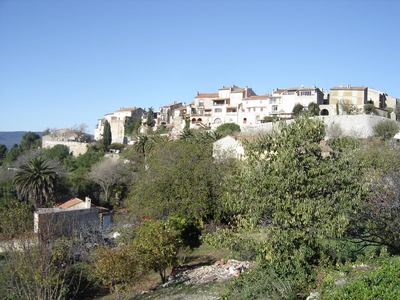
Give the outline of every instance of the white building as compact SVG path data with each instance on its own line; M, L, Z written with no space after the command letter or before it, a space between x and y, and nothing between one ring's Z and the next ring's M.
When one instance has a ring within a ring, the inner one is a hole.
M99 119L96 127L94 136L95 140L102 140L103 136L105 121L109 122L111 129L111 133L112 143L116 143L127 144L127 137L125 131L125 127L126 123L129 119L136 118L140 118L143 114L144 110L140 108L133 107L131 108L122 108L113 113L106 114L103 118Z
M276 104L275 99L270 95L261 95L257 96L253 95L254 96L249 96L243 99L241 104L239 105L238 114L238 124L241 126L253 125L258 124L264 122L265 117L270 116L277 112L278 108Z
M296 104L301 104L306 109L310 103L324 104L324 92L316 86L310 87L299 86L301 87L282 88L278 88L274 90L272 95L276 100L277 110L276 114L291 116L293 109Z

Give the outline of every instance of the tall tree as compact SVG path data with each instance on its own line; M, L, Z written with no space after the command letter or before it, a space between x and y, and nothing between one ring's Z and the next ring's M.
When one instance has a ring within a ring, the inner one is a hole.
M108 121L106 119L105 121L103 135L103 143L105 148L108 149L112 141L112 138L111 127Z
M7 151L7 147L5 145L1 144L0 145L0 162L5 158Z
M154 116L154 111L152 107L150 109L149 107L147 114L146 125L149 127L154 127L155 123Z
M311 116L318 116L320 112L320 109L318 104L314 102L310 102L312 103L309 103L308 107L308 111Z
M128 171L125 165L119 160L110 159L106 159L101 161L93 166L91 171L89 174L89 178L99 185L102 189L104 194L104 199L107 203L109 199L110 192L113 186L119 183L122 183L130 178L128 176Z
M58 176L58 175L54 168L50 166L46 160L40 157L37 157L32 159L22 166L15 176L14 181L19 198L31 201L35 208L41 207L50 203L54 194L55 186Z
M20 141L20 146L23 151L38 148L41 144L41 137L37 134L33 132L27 132L22 138L21 143Z

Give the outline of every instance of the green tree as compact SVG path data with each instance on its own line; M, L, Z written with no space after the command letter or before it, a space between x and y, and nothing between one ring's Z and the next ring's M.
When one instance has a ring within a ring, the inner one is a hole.
M0 166L2 162L5 158L7 153L7 149L8 150L6 146L2 144L0 144Z
M21 146L22 151L24 151L37 148L41 146L41 136L33 132L26 132L28 133L24 134L20 143L20 148Z
M361 172L360 167L351 154L326 157L322 156L320 142L324 137L324 124L319 120L300 117L294 122L283 127L280 131L267 134L254 143L247 145L247 160L244 168L227 182L228 191L219 205L231 220L240 215L245 216L255 224L265 224L268 238L259 254L264 261L274 265L277 272L293 272L301 267L306 274L311 274L312 266L316 264L323 248L322 240L342 237L349 223L349 216L362 196L363 186L360 182ZM299 276L298 283L302 280Z
M372 114L376 112L376 111L373 101L368 101L364 106L364 112L367 114Z
M296 117L302 114L304 110L304 106L299 103L297 103L293 108L292 112L295 117Z
M167 279L167 269L175 263L179 248L181 246L180 233L170 226L169 227L167 222L149 220L151 221L146 221L140 225L133 243L135 251L140 258L140 260L146 267L159 273L162 283L165 283Z
M370 193L360 204L359 208L352 219L352 223L349 232L350 236L355 238L358 243L363 242L361 246L372 245L382 245L387 247L392 254L400 254L400 236L398 230L400 226L400 177L397 172L390 172L383 175L374 176L369 186Z
M0 221L0 240L7 240L11 239L16 238L22 234L26 233L32 230L33 224L33 216L31 208L28 204L15 199L0 198L0 212L1 216Z
M44 152L44 156L46 159L50 159L57 160L61 162L65 159L71 155L68 147L64 145L55 145L55 146L49 149L45 149Z
M126 118L125 127L125 131L127 135L136 135L141 125L141 118L139 117L132 117L130 118Z
M148 109L147 116L145 124L149 127L154 127L155 123L154 116L154 111L152 107Z
M374 134L375 136L380 138L383 140L388 140L394 137L394 135L398 133L399 131L399 126L395 121L389 120L384 120L386 121L382 121L374 126L373 128Z
M308 106L308 111L311 116L318 116L320 112L320 109L318 104L314 102L311 102Z
M222 166L215 163L212 158L212 151L210 145L193 143L180 140L157 144L152 151L147 160L147 169L139 172L131 187L131 191L127 201L127 203L132 213L140 217L149 216L157 218L162 218L174 213L190 219L205 219L209 218L214 214L215 206L215 202L221 186L220 181L222 177Z
M226 123L221 125L216 128L215 133L222 137L224 137L228 135L232 135L232 134L240 132L240 127L238 124L232 123Z
M54 168L50 167L47 161L41 157L37 157L32 159L22 166L15 176L14 181L19 198L25 200L31 201L35 208L42 207L50 204L55 191L54 189L58 176Z
M14 144L12 148L8 151L4 160L4 163L9 164L10 164L17 159L19 155L21 155L22 152L20 148L17 144Z
M112 141L112 138L111 127L108 121L106 120L105 119L103 134L103 142L105 149L108 149Z
M112 292L121 292L128 288L131 285L140 281L147 270L144 268L142 259L131 245L122 245L116 248L112 248L105 246L98 247L94 252L93 264L92 267L94 277L96 278Z

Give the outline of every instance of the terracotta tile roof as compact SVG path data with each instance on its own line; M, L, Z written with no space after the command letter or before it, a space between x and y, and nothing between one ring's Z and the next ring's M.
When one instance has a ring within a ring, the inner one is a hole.
M76 205L83 203L84 201L78 198L73 198L63 203L56 206L58 208L65 209L70 208Z
M250 96L244 99L245 100L265 100L270 98L272 96L265 94L267 95L260 95Z
M218 98L218 93L198 93L196 97L194 98Z

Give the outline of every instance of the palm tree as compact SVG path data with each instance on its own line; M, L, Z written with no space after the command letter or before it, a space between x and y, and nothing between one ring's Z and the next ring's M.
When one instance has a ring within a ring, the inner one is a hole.
M15 176L14 181L19 198L23 200L31 201L35 208L41 207L49 203L53 196L56 182L58 178L57 172L50 166L46 160L40 157L37 157L30 160L24 165L20 169Z

